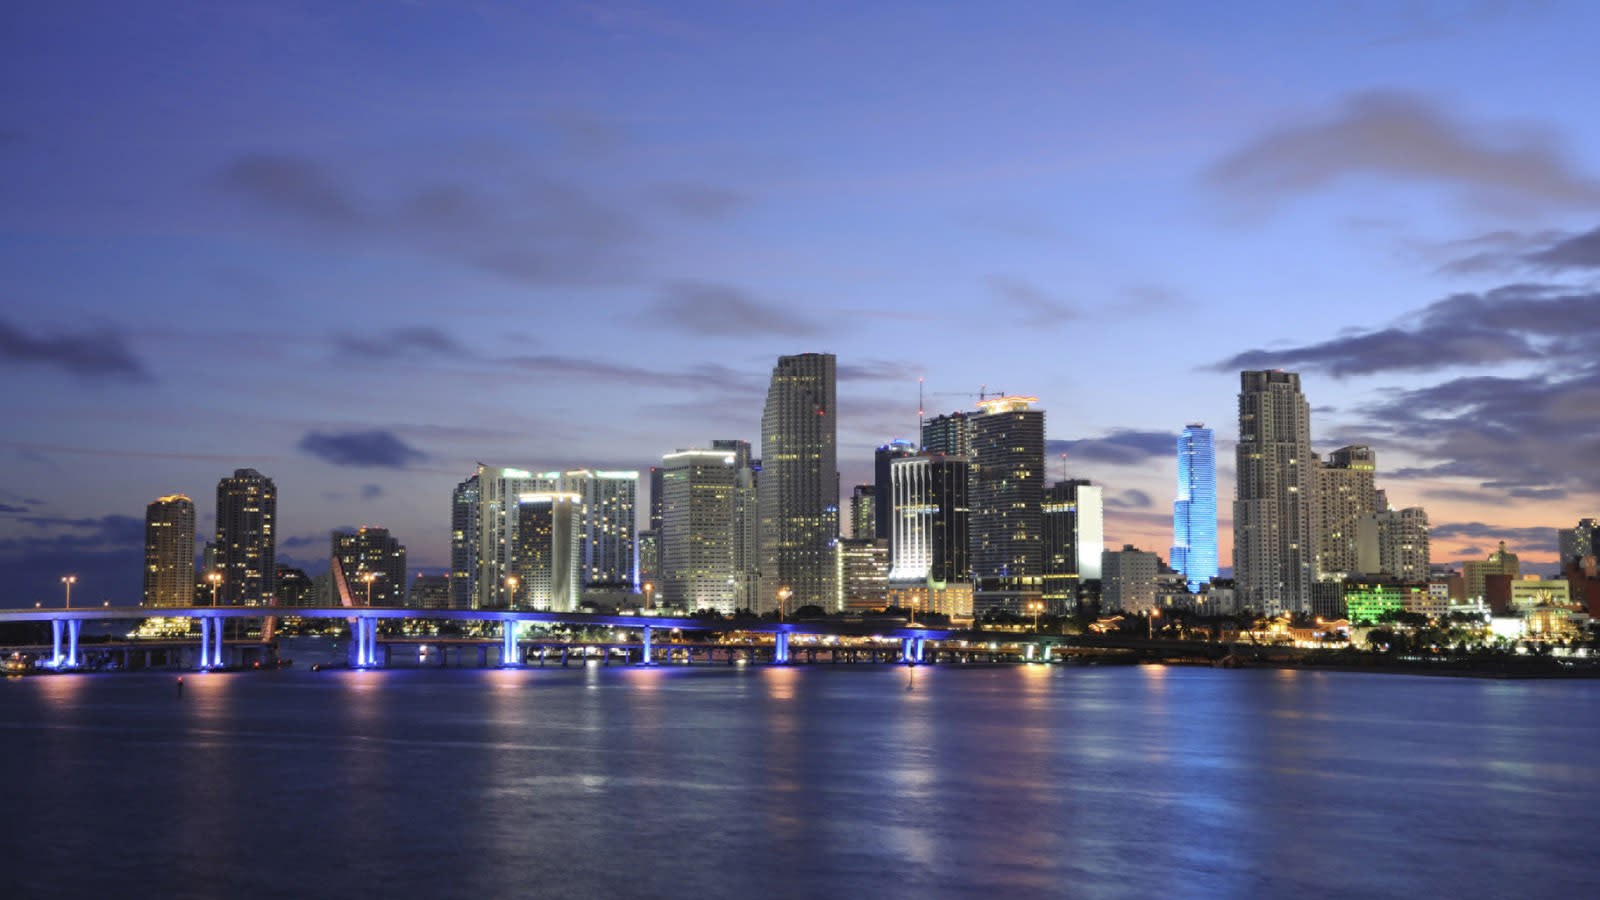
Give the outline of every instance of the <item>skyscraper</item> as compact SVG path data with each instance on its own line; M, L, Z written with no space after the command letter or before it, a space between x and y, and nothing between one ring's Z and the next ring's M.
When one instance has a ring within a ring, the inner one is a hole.
M515 574L514 561L518 529L519 498L525 494L557 491L558 472L542 477L524 469L485 466L480 463L477 471L478 503L476 568L473 607L484 609L506 608L511 607L515 585L507 580Z
M517 494L515 531L511 539L512 550L507 581L508 594L512 608L571 613L579 608L582 583L582 530L584 514L583 497L574 491L536 491Z
M217 489L216 546L217 568L221 578L217 591L217 605L248 606L272 604L274 598L276 489L273 481L255 470L247 468L236 470L231 478L220 479Z
M971 617L973 590L970 579L969 550L970 518L969 489L970 465L965 457L925 453L894 460L891 467L892 533L888 579L889 601L897 606L963 617Z
M1214 432L1200 423L1186 425L1177 442L1177 493L1174 505L1174 539L1170 562L1172 569L1184 573L1191 591L1198 591L1218 575L1217 509Z
M834 594L832 547L838 533L839 481L836 456L836 360L832 354L810 353L780 357L772 373L762 421L762 470L758 485L761 547L760 606L762 611L777 609L779 589L788 589L790 609L812 604L826 607Z
M475 474L455 487L452 495L451 512L451 563L449 585L449 607L455 609L469 609L474 607L478 569L479 537L479 476Z
M1102 489L1086 480L1070 479L1056 483L1046 490L1043 505L1042 528L1044 551L1044 598L1053 612L1062 613L1074 611L1083 581L1100 579L1104 545L1103 518L1104 510Z
M917 447L911 442L897 439L877 448L874 454L874 517L871 532L853 531L852 536L858 538L873 538L889 540L892 534L891 464L893 460L916 455Z
M593 471L584 469L562 473L559 480L560 490L580 495L582 512L580 534L583 587L632 592L636 579L635 546L636 511L639 473L635 471Z
M1317 468L1319 531L1317 570L1319 579L1340 580L1352 574L1373 574L1374 570L1363 571L1359 563L1359 524L1363 518L1386 508L1380 505L1374 482L1376 465L1375 453L1368 446L1352 445L1337 449Z
M972 456L972 422L976 415L958 411L950 414L936 416L923 422L921 430L921 449L927 452L949 456L968 457Z
M665 605L689 610L711 609L730 615L750 602L749 584L753 579L753 529L746 520L750 499L750 473L747 442L739 442L744 451L732 446L720 449L679 451L663 457L662 520L658 598Z
M386 528L364 527L354 532L334 531L331 537L331 556L339 561L353 598L364 605L369 599L372 606L403 606L407 593L406 566L406 549Z
M850 532L853 539L874 540L877 534L878 487L874 484L859 484L854 487L850 498L849 515L851 525Z
M970 555L975 585L974 612L979 614L997 607L1022 612L1027 602L1043 597L1042 511L1045 468L1044 458L1045 430L1044 411L1030 408L1037 398L1004 396L979 401L984 413L972 420L972 469L970 479Z
M1581 562L1587 556L1600 555L1600 523L1593 518L1582 518L1573 529L1558 529L1558 554L1560 561L1564 564L1576 561Z
M1430 573L1430 539L1426 511L1418 506L1400 510L1383 510L1361 514L1356 523L1357 564L1347 574L1375 575L1384 574L1406 582L1426 583Z
M194 605L196 589L195 566L195 539L196 517L193 501L182 495L172 495L157 499L148 505L145 526L145 559L143 605L149 607L173 607Z
M1239 440L1236 450L1237 481L1234 508L1234 569L1239 606L1271 614L1310 611L1318 545L1317 482L1318 459L1311 453L1309 405L1301 392L1299 374L1275 371L1242 371L1239 404Z

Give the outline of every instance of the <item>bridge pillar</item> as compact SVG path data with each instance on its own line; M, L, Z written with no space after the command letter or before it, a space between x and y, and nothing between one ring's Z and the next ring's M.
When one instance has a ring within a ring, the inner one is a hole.
M224 630L225 620L221 618L214 618L213 623L213 667L220 668L225 667L224 644Z
M78 650L79 636L83 620L74 619L67 622L68 638L68 654L66 664L68 668L77 668L80 664Z
M211 656L210 643L210 617L199 617L201 636L200 656L198 662L198 667L202 669L209 668Z
M52 629L53 649L51 660L52 667L60 667L62 658L61 643L63 624L62 620L52 620L51 625Z
M520 666L520 659L518 659L517 632L519 623L513 620L506 620L503 625L502 666Z
M1046 663L1052 663L1052 654L1053 646L1048 645L1044 647L1043 654L1043 661Z
M918 637L913 640L913 655L915 662L920 664L924 662L926 638Z
M567 646L563 646L561 654L561 664L564 668L568 666L569 650Z
M788 631L779 631L775 635L774 664L788 664L790 660L789 635Z
M642 629L642 657L640 663L643 666L649 666L653 665L652 654L652 634L653 630L652 626L645 625ZM670 662L670 648L669 650L669 664Z
M914 652L914 638L901 638L901 660L908 665L915 663Z

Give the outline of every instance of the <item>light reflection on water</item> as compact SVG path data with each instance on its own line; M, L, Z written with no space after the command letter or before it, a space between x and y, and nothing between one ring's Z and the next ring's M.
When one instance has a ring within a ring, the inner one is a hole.
M447 669L186 675L180 698L171 675L48 676L0 684L0 745L13 828L0 837L0 861L26 860L18 894L111 895L138 883L165 896L250 895L296 897L400 891L431 896L741 896L963 894L1018 896L1372 896L1586 894L1589 873L1569 841L1600 824L1582 789L1589 772L1575 752L1600 742L1599 682L1491 682L1357 674L1160 668L800 666L589 667L510 670Z

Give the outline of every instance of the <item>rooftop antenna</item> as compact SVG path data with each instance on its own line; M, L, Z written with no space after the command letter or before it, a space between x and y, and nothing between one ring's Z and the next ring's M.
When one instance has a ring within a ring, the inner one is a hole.
M1062 466L1062 481L1068 480L1067 469L1067 452L1063 452L1060 454Z
M918 431L918 444L920 448L922 442L921 437L924 421L925 408L924 399L924 378L919 376L918 381L919 394L918 409L919 426Z

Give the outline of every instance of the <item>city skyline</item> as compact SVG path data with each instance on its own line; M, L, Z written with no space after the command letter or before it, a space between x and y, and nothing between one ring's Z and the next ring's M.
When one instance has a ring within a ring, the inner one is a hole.
M1035 396L1050 413L1047 480L1086 479L1104 487L1106 544L1169 552L1173 437L1186 421L1231 422L1239 370L1282 368L1300 373L1313 411L1312 451L1370 445L1393 506L1427 508L1436 562L1483 559L1503 540L1528 563L1553 564L1556 531L1600 510L1593 340L1599 333L1600 128L1553 85L1591 81L1599 66L1586 44L1600 12L1581 5L1351 11L1148 4L1108 11L792 7L761 12L687 3L668 12L353 5L320 17L270 4L176 5L143 10L8 7L0 34L17 91L0 126L7 171L0 255L11 288L0 314L0 366L8 376L0 485L0 574L29 591L9 606L51 599L72 571L86 600L137 601L146 505L164 495L204 498L228 471L254 467L278 485L277 558L315 571L336 528L385 527L409 549L413 570L445 571L451 557L450 494L481 458L501 466L642 471L714 434L757 443L770 360L812 349L839 357L838 466L843 485L872 482L873 448L918 434L919 416L971 410L979 392ZM1229 510L1236 473L1219 464L1218 505ZM1236 433L1220 426L1216 454L1232 460ZM216 510L200 503L197 530L213 534ZM1225 515L1218 528L1224 562L1233 530ZM1484 71L1488 51L1518 63Z

